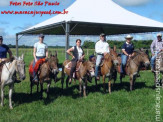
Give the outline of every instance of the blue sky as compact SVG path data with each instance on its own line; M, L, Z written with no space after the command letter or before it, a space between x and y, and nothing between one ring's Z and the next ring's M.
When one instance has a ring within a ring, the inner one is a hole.
M43 15L41 18L39 14L33 17L31 16L33 15L4 15L0 14L0 35L4 36L4 40L6 44L15 44L15 35L16 33L21 31L36 24L41 22L54 16L55 15L49 16L51 15ZM130 11L149 18L163 23L163 0L112 0L124 8ZM57 10L61 11L71 5L76 0L57 0L57 1L61 3L59 6L45 6L47 7L41 6L24 7L22 6L9 6L9 3L11 0L1 0L0 3L0 11L7 10L23 10L21 11L28 10L41 10L39 11L48 10ZM65 45L65 37L63 36L46 36L45 41L50 45ZM21 38L19 44L33 45L38 39L38 37L34 36L26 36ZM97 41L98 39L99 38L95 36L81 37L78 37L74 36L70 38L70 45L74 45L73 44L76 39L77 38L81 38L84 42L84 40L88 40ZM135 39L153 39L155 38L155 34L150 33L148 34L133 35ZM109 39L123 40L124 36L124 35L120 36L116 36L106 37ZM18 2L26 0L24 0L14 0L12 1ZM55 2L56 0L47 0L47 1L51 2ZM31 1L31 2L36 1L36 0L27 0L26 1ZM37 1L41 1L43 2L46 0L38 0Z

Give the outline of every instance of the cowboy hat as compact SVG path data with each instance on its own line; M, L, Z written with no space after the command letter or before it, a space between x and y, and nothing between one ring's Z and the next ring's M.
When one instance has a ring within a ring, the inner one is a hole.
M128 35L124 38L127 39L131 39L134 38L130 35Z

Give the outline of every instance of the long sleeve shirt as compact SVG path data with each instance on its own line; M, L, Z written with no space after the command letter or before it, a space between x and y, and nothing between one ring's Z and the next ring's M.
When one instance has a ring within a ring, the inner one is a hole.
M98 54L102 54L106 52L109 53L110 52L109 48L109 44L105 41L99 40L101 41L98 41L95 45L95 52Z
M159 51L157 52L161 51L162 48L163 50L163 40L159 41L157 40L153 40L153 41L150 48L151 48L151 52L153 55L155 51Z

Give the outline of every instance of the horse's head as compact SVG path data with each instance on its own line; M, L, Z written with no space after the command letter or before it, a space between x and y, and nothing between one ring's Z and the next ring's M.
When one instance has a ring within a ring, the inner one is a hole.
M50 58L48 59L48 63L51 71L53 75L54 74L55 75L59 72L58 65L57 53L54 54L56 55L50 55Z
M138 52L138 56L139 54L141 56L140 61L141 62L143 62L145 67L148 67L150 64L148 53L147 55L143 50L139 50Z
M95 72L94 67L95 69L95 64L94 63L90 61L88 61L84 62L84 63L88 72L90 73L91 77L95 76Z
M20 80L24 80L26 76L25 73L25 64L24 59L24 55L23 53L21 57L15 57L16 63L16 72L18 73L19 77Z
M110 52L111 58L112 59L115 66L117 66L119 64L118 57L117 52L116 54L115 48L113 51L111 48Z

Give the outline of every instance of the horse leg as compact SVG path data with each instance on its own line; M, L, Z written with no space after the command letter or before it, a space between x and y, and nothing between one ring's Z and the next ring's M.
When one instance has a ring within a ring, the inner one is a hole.
M122 77L123 77L121 73L120 74L120 84L122 84Z
M37 94L39 91L39 81L37 84Z
M109 79L108 86L109 94L111 94L111 79Z
M68 88L69 78L69 76L67 76L66 83L66 90Z
M106 92L105 83L105 75L103 75L103 88L104 92Z
M134 90L133 89L133 75L130 75L130 91Z
M12 104L12 96L13 86L13 82L9 87L9 105L10 109L13 109Z
M51 83L48 83L47 88L47 100L49 97L49 91Z
M33 84L31 80L30 86L31 90L30 88L30 95L32 95L32 92Z
M162 85L162 89L163 87L163 75L162 73L162 79L161 81Z
M83 96L86 97L86 80L84 78L83 87Z
M97 79L95 77L95 83L97 89Z
M43 82L40 83L41 90L41 94L40 99L44 98L43 97Z
M79 94L81 97L82 87L82 79L79 79Z
M5 105L4 104L4 84L1 84L1 106Z

